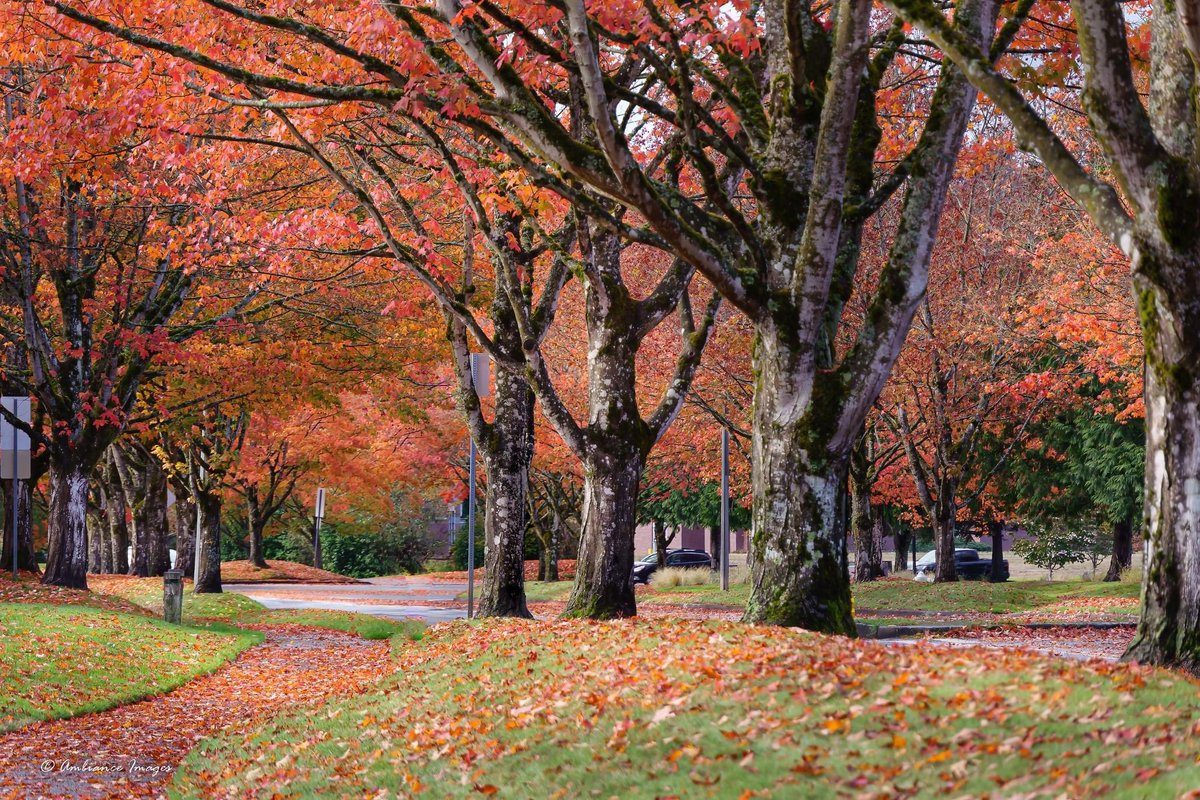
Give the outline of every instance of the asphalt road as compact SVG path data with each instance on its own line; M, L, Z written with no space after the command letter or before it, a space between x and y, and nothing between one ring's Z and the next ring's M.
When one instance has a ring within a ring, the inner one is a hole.
M430 624L466 616L464 603L454 598L466 589L465 582L430 581L418 578L397 577L370 579L364 583L339 585L315 584L225 584L225 589L243 594L272 609L321 609L356 612L394 619L418 619Z

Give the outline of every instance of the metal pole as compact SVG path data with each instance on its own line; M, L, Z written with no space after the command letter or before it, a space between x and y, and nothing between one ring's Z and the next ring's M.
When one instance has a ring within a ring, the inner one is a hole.
M12 540L12 569L14 582L18 577L18 516L17 512L18 502L18 483L16 465L16 454L14 450L13 466L12 491L12 519L13 523Z
M313 549L314 547L314 566L318 569L323 569L323 564L320 541L320 535L322 524L322 517L316 516L314 520Z
M474 584L475 550L474 534L475 530L475 497L476 475L476 450L473 437L470 442L469 469L468 522L467 520L468 532L467 565L468 575L467 606L467 619L473 618L474 602Z
M729 591L730 549L730 508L729 485L729 432L727 428L723 428L721 434L721 563L721 591Z

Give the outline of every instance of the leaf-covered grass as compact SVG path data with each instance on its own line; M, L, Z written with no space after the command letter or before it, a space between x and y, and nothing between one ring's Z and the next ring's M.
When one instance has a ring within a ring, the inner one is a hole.
M223 583L301 583L324 584L350 584L359 583L357 579L295 562L279 560L269 561L266 569L259 568L247 560L223 562L221 568Z
M195 594L190 587L185 587L183 601L183 621L199 625L215 621L236 625L260 625L291 624L325 628L355 634L367 639L386 639L396 635L406 638L418 638L424 627L420 622L404 620L389 620L366 614L329 610L270 610L249 597L233 592ZM98 591L119 597L160 615L163 609L162 580L158 578L94 577L90 581Z
M0 603L0 731L9 730L40 720L65 717L109 708L170 690L199 675L211 672L263 638L257 632L233 630L218 631L168 624L145 616L74 604Z
M1035 613L1053 619L1060 613L1087 611L1116 617L1137 615L1138 582L1057 581L1011 581L999 584L977 581L961 581L949 584L919 583L906 576L896 576L884 580L853 585L854 601L861 618L870 618L870 611L910 611L970 615ZM644 605L712 605L741 610L749 599L749 583L735 583L725 592L715 583L688 586L638 586L637 603ZM566 600L571 590L571 581L550 582L526 582L527 600L538 602Z
M1040 790L1066 797L1173 797L1200 784L1200 686L1182 676L1161 670L1096 662L1077 662L1013 651L894 647L785 629L724 623L622 621L610 623L493 621L436 626L422 642L402 649L400 674L369 694L327 706L321 712L282 716L254 732L207 740L189 755L172 788L176 796L338 797L367 794L439 797L720 797L917 797L1012 796Z

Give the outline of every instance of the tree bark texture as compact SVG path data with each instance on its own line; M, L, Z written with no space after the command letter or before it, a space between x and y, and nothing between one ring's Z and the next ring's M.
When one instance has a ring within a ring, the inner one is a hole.
M176 540L176 561L175 568L183 571L185 577L194 575L194 568L196 507L188 495L181 492L180 487L175 485L176 501L172 509L173 515Z
M488 544L484 561L485 573L478 606L479 616L506 616L531 618L525 599L524 582L524 547L528 508L526 500L534 441L533 427L535 402L533 394L521 375L501 370L496 373L496 416L486 448L481 451L488 479L485 503L485 536Z
M220 495L208 492L199 492L199 503L201 535L200 548L200 573L198 582L195 587L195 593L222 593L221 578L220 538L222 502Z
M991 554L992 564L990 578L991 582L1002 582L1003 578L1002 572L1003 552L1003 536L1005 525L1003 521L993 520L988 523L989 532L991 537Z
M49 475L50 490L48 524L48 561L43 583L62 587L87 589L88 537L87 523L89 467L76 458L60 457L51 459Z
M813 382L794 380L803 371L803 356L778 336L768 336L760 331L755 351L756 379L752 444L753 517L751 594L743 620L802 627L831 633L855 635L843 531L837 524L839 491L844 488L849 456L848 445L839 453L829 451L829 431L819 416L828 410L826 403L812 396Z
M1120 520L1113 525L1113 547L1108 570L1104 579L1107 583L1121 580L1123 572L1130 568L1132 561L1133 539L1133 528L1130 520Z
M32 505L32 488L33 480L18 481L17 496L17 562L19 570L37 573L39 569L35 555L33 544ZM0 548L0 570L11 569L13 541L12 492L12 481L3 481L4 507L3 544Z
M256 567L263 569L268 568L263 551L263 531L265 524L261 506L259 502L257 485L246 486L245 492L249 546L249 561Z

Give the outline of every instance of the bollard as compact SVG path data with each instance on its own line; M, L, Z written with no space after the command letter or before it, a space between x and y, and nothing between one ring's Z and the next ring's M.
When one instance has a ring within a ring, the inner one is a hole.
M181 624L183 585L182 581L183 575L182 570L173 569L164 572L164 619L169 623Z

